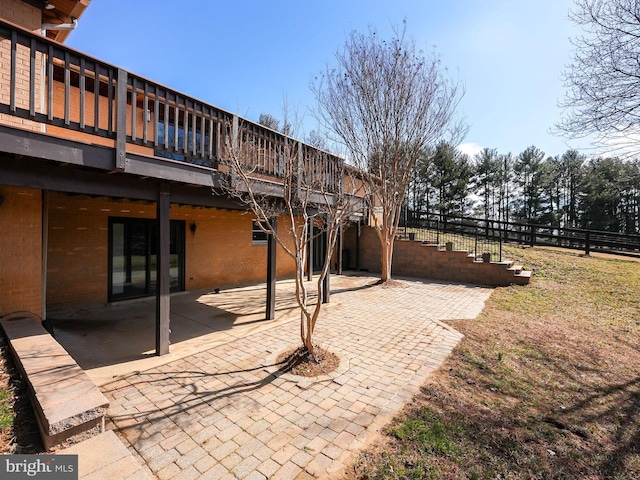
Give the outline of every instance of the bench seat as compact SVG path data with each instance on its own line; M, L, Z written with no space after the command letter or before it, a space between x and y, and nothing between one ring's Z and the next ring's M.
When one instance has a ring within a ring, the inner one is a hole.
M91 435L104 432L104 425L109 403L107 399L63 347L47 332L38 319L28 316L20 316L16 318L7 318L0 321L6 335L17 366L27 383L45 449L49 450L58 445L73 441L74 437Z

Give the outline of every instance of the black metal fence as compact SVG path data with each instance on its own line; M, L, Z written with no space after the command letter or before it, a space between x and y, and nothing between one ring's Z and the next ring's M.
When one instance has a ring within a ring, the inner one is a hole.
M423 212L403 212L400 224L400 234L409 239L418 240L426 243L435 244L447 249L465 250L479 260L489 258L493 261L502 261L502 244L500 232L485 222L475 219L456 217Z
M490 253L492 260L502 260L502 244L506 242L535 246L553 246L581 250L588 255L593 251L629 255L640 255L640 235L543 225L448 215L429 212L404 211L400 221L401 233L410 238L440 245L445 245L449 242L453 243L452 248L467 250L478 258L482 257L483 253Z

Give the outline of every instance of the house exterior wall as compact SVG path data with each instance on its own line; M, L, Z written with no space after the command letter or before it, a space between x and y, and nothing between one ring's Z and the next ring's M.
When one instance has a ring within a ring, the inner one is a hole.
M42 298L42 253L43 195L41 190L18 189L4 185L0 175L0 193L6 200L0 210L0 291L0 313L24 308L38 314L43 308L62 309L106 303L108 298L109 270L109 217L156 218L155 203L47 192L46 230L46 299ZM267 245L252 243L252 216L242 212L209 208L171 205L171 219L185 221L185 289L192 290L229 286L264 281L266 277ZM0 124L43 133L52 136L115 148L115 138L93 135L95 100L91 89L93 71L87 67L84 100L84 121L88 129L83 132L61 126L65 111L65 95L69 100L69 120L72 125L80 121L81 91L78 87L79 64L71 62L70 72L61 73L64 61L54 54L55 73L53 77L59 80L70 73L70 88L66 92L64 82L57 81L52 84L53 100L48 106L48 85L44 75L46 62L39 51L34 54L34 65L28 48L18 44L16 50L15 103L22 116L32 107L39 113L51 112L57 125L40 123L10 115L0 114ZM216 153L223 148L222 138L231 124L228 115L166 90L159 108L164 112L164 100L174 108L177 97L183 100L182 115L202 121L209 115L210 126L198 123L198 130L211 129L216 131ZM18 0L0 0L0 17L36 33L40 31L43 15L40 9ZM8 107L11 97L12 40L0 35L0 103ZM263 155L255 160L269 171L276 171L277 135L259 130L252 131ZM148 92L137 79L137 100L126 106L126 134L132 134L131 116L135 113L137 139L142 138L146 111L139 99L140 91ZM277 277L289 277L295 274L295 261L277 247ZM109 124L109 99L100 88L98 126L105 130ZM154 149L128 141L125 150L130 153L154 156ZM7 158L7 162L31 162L28 154ZM146 127L147 136L151 141L157 135L152 121ZM154 109L153 95L159 95L157 89L149 98L149 109ZM194 235L188 228L193 221L198 225ZM38 186L42 183L22 181L17 184ZM31 69L35 65L35 83L31 85ZM30 90L35 94L34 104L30 105ZM46 136L38 136L38 142L46 142ZM192 133L194 123L184 127ZM283 218L281 228L285 229L287 219ZM74 172L82 175L76 164ZM116 123L113 110L112 128ZM51 159L61 160L55 154ZM181 175L177 181L185 181Z
M0 207L0 315L18 311L30 311L37 314L41 314L42 304L41 282L42 276L42 194L40 190L0 186L0 195L4 199Z
M42 23L42 13L38 8L18 0L0 0L0 16L4 19L16 24L35 33L40 31ZM16 63L17 72L16 85L16 106L29 109L30 66L30 57L28 49L18 44ZM11 40L0 36L0 102L9 104L10 90L11 44ZM5 114L0 114L0 124L13 126L34 131L43 131L43 126L39 123ZM36 81L35 99L36 111L44 112L42 85L42 78L43 68L36 68ZM38 52L35 57L37 66L42 66L42 54Z
M0 11L2 18L17 25L36 33L40 31L42 23L42 13L39 9L20 0L0 0Z
M223 209L179 207L176 208L172 207L171 218L186 220L186 269L185 282L187 290L196 290L205 288L230 286L256 282L266 281L267 244L252 244L252 221L254 217L247 213ZM278 244L276 261L278 278L293 277L295 273L295 262ZM288 220L282 217L279 221L281 231L287 231ZM189 228L192 221L197 225L196 233L192 234Z
M107 198L92 198L52 192L49 198L49 221L47 287L47 309L65 309L106 303L108 296L108 217L156 218L155 204ZM230 286L264 281L266 276L267 245L252 243L252 216L241 212L211 208L171 205L171 220L185 220L185 290L192 290ZM279 278L294 276L296 264L279 246L277 252L277 274ZM194 221L198 227L193 234L188 227Z

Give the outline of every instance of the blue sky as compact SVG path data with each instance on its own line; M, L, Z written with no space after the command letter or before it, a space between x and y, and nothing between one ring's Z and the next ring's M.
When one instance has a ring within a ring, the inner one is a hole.
M392 27L407 19L407 32L425 51L435 47L450 75L465 83L466 92L459 109L472 126L461 147L471 153L482 147L496 148L501 153L519 153L532 144L551 155L563 154L569 147L587 152L588 142L568 142L547 132L562 114L556 103L565 95L560 75L570 59L572 48L569 39L578 32L567 16L572 0L368 0L241 0L233 1L203 0L93 0L66 43L84 52L254 121L263 111L282 118L283 98L302 115L315 106L315 99L309 87L311 79L332 61L351 30L363 31L372 26L383 36L390 36ZM315 120L309 117L304 124L307 130L315 128Z

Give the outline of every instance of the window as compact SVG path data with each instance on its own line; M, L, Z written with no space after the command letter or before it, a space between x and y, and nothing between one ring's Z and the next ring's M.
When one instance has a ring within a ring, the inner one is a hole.
M263 244L267 243L268 236L260 227L260 222L257 220L252 220L252 244ZM263 223L266 229L268 226Z

